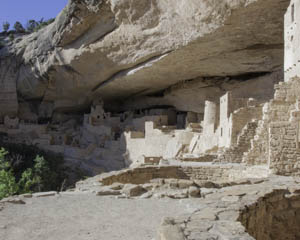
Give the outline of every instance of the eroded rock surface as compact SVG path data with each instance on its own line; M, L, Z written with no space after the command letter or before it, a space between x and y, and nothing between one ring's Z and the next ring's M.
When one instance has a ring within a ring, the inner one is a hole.
M178 200L173 200L171 196L167 195L167 188L164 195L159 199L147 199L144 195L128 199L118 196L102 196L85 192L38 193L31 196L25 195L13 197L0 202L0 237L7 240L20 239L21 235L24 239L78 239L87 238L108 239L112 240L121 238L125 240L139 239L174 240L209 240L213 239L222 240L228 239L259 240L278 240L284 239L295 240L299 239L299 227L300 195L299 178L272 176L267 179L251 179L229 183L221 188L211 188L209 193L207 188L201 187L202 197ZM181 180L177 182L177 186L189 186L190 182ZM118 189L122 188L121 184L113 184L113 188ZM157 179L151 183L162 184L162 179ZM168 180L169 186L174 186L174 180ZM126 189L134 187L125 185Z
M33 145L64 155L67 164L83 169L91 175L129 167L119 171L107 173L77 183L75 189L60 193L53 192L29 194L5 199L0 203L0 238L17 239L21 237L51 239L80 239L84 238L123 239L153 239L159 218L166 215L164 210L174 215L164 219L159 230L157 240L290 239L299 239L299 178L271 176L269 174L299 175L299 130L300 102L298 98L300 82L298 77L276 84L282 79L283 35L283 16L289 0L273 0L179 1L97 0L71 0L52 25L30 35L18 35L13 42L0 49L0 122L1 141Z
M166 89L173 85L186 80L198 79L197 86L200 92L204 89L212 96L219 96L240 82L281 71L283 56L283 16L289 1L272 0L204 1L163 1L112 0L80 1L69 1L67 6L50 26L30 35L17 38L13 44L2 49L0 54L1 62L6 57L15 58L18 63L18 68L11 80L16 81L19 94L26 99L39 99L46 103L52 102L57 110L76 109L88 103L97 95L101 95L105 101L111 100L108 108L121 109L120 104L114 105L119 100L126 104L133 105L130 101L141 96L148 96ZM199 112L204 108L180 104L180 99L188 98L185 93L176 92L177 100L165 92L163 97L151 97L143 101L141 105L172 104L183 110L193 110ZM270 85L271 76L260 83Z
M164 220L161 225L158 235L160 240L169 240L173 239L172 234L176 231L180 233L180 240L235 239L249 240L254 239L260 240L267 239L293 239L295 240L299 238L299 203L300 199L299 192L299 182L289 178L281 178L277 176L276 178L271 178L259 184L228 187L224 188L206 196L204 200L199 200L199 209L190 215Z

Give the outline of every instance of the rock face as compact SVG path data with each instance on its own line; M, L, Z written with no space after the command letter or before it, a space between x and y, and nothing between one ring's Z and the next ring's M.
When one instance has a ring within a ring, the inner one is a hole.
M279 239L299 239L299 226L297 222L299 218L299 183L293 179L275 177L259 184L228 187L209 195L203 200L199 201L200 208L191 215L179 216L175 218L163 221L158 232L158 239L162 240L183 239L189 240L216 239L242 239L246 240ZM280 184L284 182L288 184L284 187ZM177 233L178 238L174 238L173 233ZM285 221L289 221L288 226Z
M6 211L5 205L33 203L38 196L47 199L74 195L72 211L80 199L86 199L83 193L97 195L99 199L130 198L136 203L149 202L152 198L179 199L190 209L188 214L174 218L165 218L158 232L158 239L164 240L229 239L299 239L300 193L299 183L300 167L299 129L300 113L300 77L292 77L298 71L297 64L285 69L285 82L282 82L283 37L283 16L289 1L285 0L175 0L138 0L71 0L52 25L30 35L16 36L14 43L8 43L0 49L0 141L35 145L45 150L62 154L69 166L85 170L89 175L102 174L77 183L75 189L67 193L46 192L20 196L3 200L0 204L0 211ZM292 1L286 15L286 27L291 16L292 26L285 29L286 36L300 20L294 10L299 8L296 2ZM287 62L297 59L299 54L296 48L290 53L290 45L299 46L291 34L286 42ZM188 204L193 201L198 204L195 209ZM271 174L285 175L291 177L279 177ZM102 173L125 168L129 168L108 173Z
M15 76L16 68L16 63L17 62L12 59L8 58L3 58L5 59L1 59L0 64L0 116L6 116L4 115L12 116L16 116L16 115L18 111L18 102L16 88L16 74Z
M187 2L183 0L177 1L170 0L162 2L157 0L146 1L128 0L74 0L69 3L52 24L38 32L24 37L16 38L14 43L0 50L0 59L2 63L7 56L16 60L18 68L10 78L12 82L16 82L19 95L28 100L37 99L45 104L54 104L54 110L72 110L89 104L94 97L100 95L106 103L107 108L118 110L156 105L173 105L182 110L204 111L202 100L208 97L218 97L226 91L241 86L248 86L253 78L263 88L281 79L281 68L283 60L283 16L288 4L289 0L252 0L200 1L194 0ZM187 82L191 85L186 89L181 88L179 82ZM199 96L195 99L190 98L191 94ZM6 69L1 67L0 77ZM193 104L181 104L182 100ZM274 78L274 72L278 77Z

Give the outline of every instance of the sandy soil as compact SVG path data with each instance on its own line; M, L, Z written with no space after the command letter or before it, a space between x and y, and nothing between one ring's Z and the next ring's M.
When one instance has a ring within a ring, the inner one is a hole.
M190 213L196 210L198 206L197 199L174 200L170 199L117 199L114 197L102 197L89 194L65 194L49 197L27 199L25 205L6 204L4 208L0 213L0 239L3 240L148 240L155 239L157 230L162 218L180 215L184 213Z

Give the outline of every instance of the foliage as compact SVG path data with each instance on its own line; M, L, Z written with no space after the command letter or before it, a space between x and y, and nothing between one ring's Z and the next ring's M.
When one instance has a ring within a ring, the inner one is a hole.
M10 167L9 163L5 161L5 156L9 153L3 148L1 148L0 151L0 170L1 170L5 169L4 170Z
M12 41L16 38L14 38L14 34L12 33L10 33L9 36L10 41Z
M1 170L0 173L0 199L16 194L18 191L18 186L13 175L12 171L10 169L9 171Z
M22 24L18 21L15 23L13 27L16 33L30 33L35 32L54 22L55 20L55 18L51 18L47 20L42 19L38 21L32 19L27 22L26 25L26 31ZM2 24L4 32L8 32L8 31L10 27L10 23L6 21ZM11 35L10 38L12 38ZM10 39L13 40L15 39Z
M10 27L10 23L6 21L7 22L3 22L2 27L3 25L3 29L6 33L8 31Z
M37 22L34 20L30 20L27 22L26 29L28 32L33 32L36 27L38 26L38 22Z
M14 194L18 191L18 187L16 183L15 178L8 162L5 161L5 156L6 156L8 152L6 152L3 148L1 149L0 150L0 199L7 197Z
M67 179L66 173L67 169L64 165L63 157L59 155L54 154L43 151L34 146L21 145L17 144L0 143L7 151L2 148L0 152L0 199L15 194L20 194L34 192L47 191L56 190L56 191L60 190L62 183Z
M55 18L52 18L48 20L44 21L43 17L41 20L37 21L33 20L29 20L27 23L26 28L27 32L35 32L50 24L55 21Z
M55 20L55 18L47 19L49 20L44 21L43 17L38 23L36 27L35 26L34 31L37 31L54 22Z
M22 24L18 21L14 24L14 28L17 33L24 33L25 31L25 30Z
M33 170L29 168L30 169L26 169L22 174L22 176L18 183L19 187L19 192L22 193L28 193L32 192L32 189L35 184L36 186L36 179L35 179L33 174Z

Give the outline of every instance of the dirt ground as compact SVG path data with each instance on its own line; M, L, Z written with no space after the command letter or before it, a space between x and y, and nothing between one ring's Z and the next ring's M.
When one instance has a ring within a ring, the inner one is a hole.
M150 240L155 239L157 230L163 217L174 217L181 214L190 213L194 211L198 208L197 199L176 200L168 199L118 199L115 197L102 197L91 194L63 194L57 196L27 199L25 205L13 204L6 204L0 214L0 240Z

